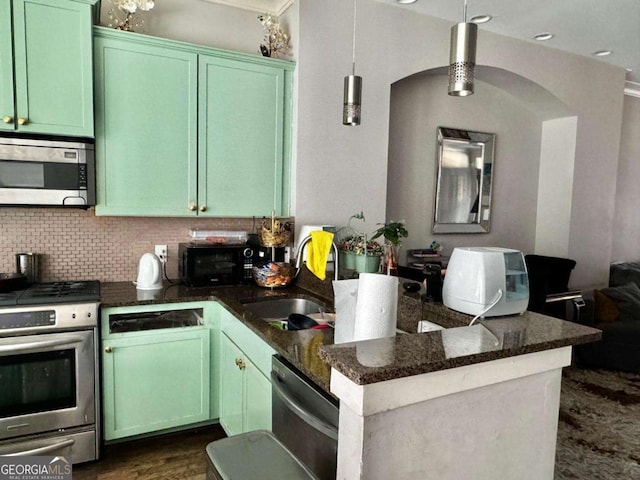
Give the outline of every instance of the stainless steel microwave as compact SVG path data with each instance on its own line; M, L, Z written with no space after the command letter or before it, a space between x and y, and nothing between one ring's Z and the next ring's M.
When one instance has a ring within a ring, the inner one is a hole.
M54 140L30 138L0 137L0 205L13 206L52 206L85 208L95 204L95 165L94 144L77 141Z

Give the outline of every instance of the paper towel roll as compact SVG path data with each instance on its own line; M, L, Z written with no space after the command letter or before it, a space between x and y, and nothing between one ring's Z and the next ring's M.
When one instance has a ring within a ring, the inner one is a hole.
M334 299L334 303L336 314L334 328L334 343L339 344L353 341L358 287L358 279L333 281Z
M397 320L398 286L398 277L371 273L361 273L359 277L354 330L354 341L395 336Z

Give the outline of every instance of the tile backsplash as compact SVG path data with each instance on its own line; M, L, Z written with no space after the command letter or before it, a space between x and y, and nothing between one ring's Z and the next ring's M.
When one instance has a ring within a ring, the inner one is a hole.
M194 228L217 230L238 230L253 233L262 223L262 218L201 218L112 217L95 216L93 209L88 210L51 208L0 208L0 272L15 272L15 253L32 252L40 254L40 281L76 280L131 281L136 280L138 261L144 253L153 252L156 244L168 244L167 276L173 279L178 277L177 249L180 242L189 241L189 229Z

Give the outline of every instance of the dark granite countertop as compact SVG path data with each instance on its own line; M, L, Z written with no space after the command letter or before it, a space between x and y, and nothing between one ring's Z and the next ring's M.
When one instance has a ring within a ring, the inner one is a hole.
M401 334L391 338L324 346L320 350L320 357L355 383L363 385L391 379L427 373L562 347L596 341L601 338L601 331L596 329L531 312L513 316L488 318L470 327L466 326L472 318L452 311L447 329L417 334ZM442 306L440 315L447 317L446 312L451 312ZM466 321L460 324L462 317Z
M131 282L101 283L101 307L112 307L179 303L214 300L220 303L240 321L246 325L270 345L273 349L325 390L329 393L330 366L319 358L318 351L320 346L333 344L333 329L294 331L283 331L273 327L243 307L242 302L255 301L286 297L307 298L326 305L329 310L333 307L332 300L296 286L271 290L252 285L215 287L188 287L184 285L166 283L163 289L154 294L147 292L138 292Z
M516 316L487 319L472 327L465 327L472 317L449 310L441 304L422 304L419 294L401 293L398 312L398 329L415 332L420 318L445 326L445 330L415 334L400 334L391 338L334 345L332 329L296 331L284 331L274 328L243 307L243 302L282 297L308 298L332 307L332 292L330 279L320 284L301 275L298 286L271 290L258 287L254 285L192 288L177 284L165 284L165 288L149 298L144 298L148 293L139 294L132 282L102 283L101 288L101 307L145 305L213 300L217 301L270 345L276 351L326 391L330 391L330 373L332 366L357 384L365 384L425 373L598 340L602 334L600 330L530 312Z

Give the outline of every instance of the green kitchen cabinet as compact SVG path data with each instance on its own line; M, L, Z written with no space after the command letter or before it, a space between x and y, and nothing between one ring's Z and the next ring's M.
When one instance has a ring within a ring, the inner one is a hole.
M199 208L213 215L252 216L269 216L273 209L281 215L283 210L283 130L285 99L285 71L281 68L250 63L242 61L205 55L199 55L199 93L200 97L199 126L199 171L200 179L198 195Z
M231 52L174 41L96 27L94 33L96 72L96 115L97 215L244 217L275 214L287 215L289 211L292 63L258 56Z
M192 52L164 47L162 43L126 36L96 28L94 41L96 70L96 182L97 198L96 215L138 215L179 216L191 211L187 208L197 197L197 55Z
M0 118L0 130L71 136L92 137L94 133L93 114L93 82L92 23L95 0L1 0L0 5Z
M221 315L220 356L220 422L228 436L258 429L271 429L271 383L269 379L271 367L271 356L276 352L244 325L224 310Z
M145 329L143 316L148 313L168 312L169 319L174 312L182 310L199 310L200 304L174 304L139 307L124 307L102 310L102 385L104 440L109 441L209 421L211 417L210 400L211 370L210 327L201 322L197 325L172 328ZM122 331L110 329L110 318L118 325L139 324L141 329ZM157 326L161 320L150 318Z

